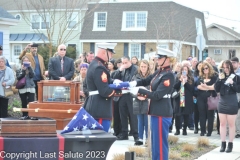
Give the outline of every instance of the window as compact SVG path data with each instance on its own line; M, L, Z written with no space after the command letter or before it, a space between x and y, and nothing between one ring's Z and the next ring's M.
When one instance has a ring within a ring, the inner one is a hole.
M128 56L132 57L135 56L139 59L141 59L141 44L130 44L130 55Z
M34 29L46 29L50 27L50 20L49 15L43 16L43 17L37 14L32 14L31 17L31 21L32 25L31 28Z
M231 57L236 57L236 50L234 49L230 49L229 52L229 59L233 58Z
M21 45L14 45L13 48L13 52L14 56L19 56L21 53L22 49Z
M222 50L220 49L214 49L214 54L222 54Z
M93 30L100 31L106 31L107 16L107 12L95 12L94 15L94 25Z
M147 12L145 11L141 11L139 12L125 12L123 13L123 17L122 30L128 30L135 31L133 30L140 31L146 31L147 25Z
M70 12L72 13L68 13L68 29L72 29L76 30L78 25L78 12Z
M15 17L16 19L21 20L21 15L20 14L16 14Z
M197 18L195 18L196 27L197 33L197 35L203 35L202 23L201 19Z

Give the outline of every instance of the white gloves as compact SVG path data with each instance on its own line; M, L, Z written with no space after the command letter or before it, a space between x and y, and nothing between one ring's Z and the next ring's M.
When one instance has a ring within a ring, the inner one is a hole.
M136 96L138 94L139 88L140 87L131 87L130 89L129 87L129 91L128 89L129 93L131 93L131 94Z
M130 82L129 83L129 88L131 88L136 87L137 83L136 81L132 81Z
M116 84L114 85L122 83L122 81L118 79L114 79L113 84Z

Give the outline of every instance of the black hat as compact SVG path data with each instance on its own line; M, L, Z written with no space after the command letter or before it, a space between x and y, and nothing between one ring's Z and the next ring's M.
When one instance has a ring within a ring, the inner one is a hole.
M30 46L33 47L38 47L38 44L34 43Z
M239 62L239 59L237 57L233 57L232 56L231 61Z
M0 44L0 50L3 50L3 48Z

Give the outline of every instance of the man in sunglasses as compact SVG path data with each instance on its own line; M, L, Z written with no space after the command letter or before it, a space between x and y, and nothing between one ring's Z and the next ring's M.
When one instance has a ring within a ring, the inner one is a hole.
M48 67L49 75L51 80L58 80L62 81L71 80L74 74L75 69L74 67L74 63L73 59L66 56L66 46L63 44L62 44L58 46L58 55L55 57L51 57L49 61Z
M37 82L39 82L41 80L45 79L45 69L43 57L39 54L37 52L38 48L38 44L34 43L31 43L27 45L20 55L19 58L21 60L23 56L29 57L28 58L34 71L34 76L33 80L35 84L35 89L36 97L38 100L38 89Z

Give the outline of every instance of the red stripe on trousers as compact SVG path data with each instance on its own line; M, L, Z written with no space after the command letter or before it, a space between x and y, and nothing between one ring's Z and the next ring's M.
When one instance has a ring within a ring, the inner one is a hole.
M102 126L102 120L104 119L100 118L99 121L99 122Z
M159 117L158 119L159 123L158 121L159 129L159 147L160 151L159 149L160 155L160 160L163 160L163 147L162 140L163 142L162 135L162 117Z
M58 134L57 135L59 139L59 152L62 151L60 152L64 152L64 137ZM60 157L60 155L58 159L60 160L64 160L64 157Z
M0 137L0 151L4 151L4 138L2 137ZM4 153L2 153L1 157L0 155L0 160L4 160L3 156L4 158Z

